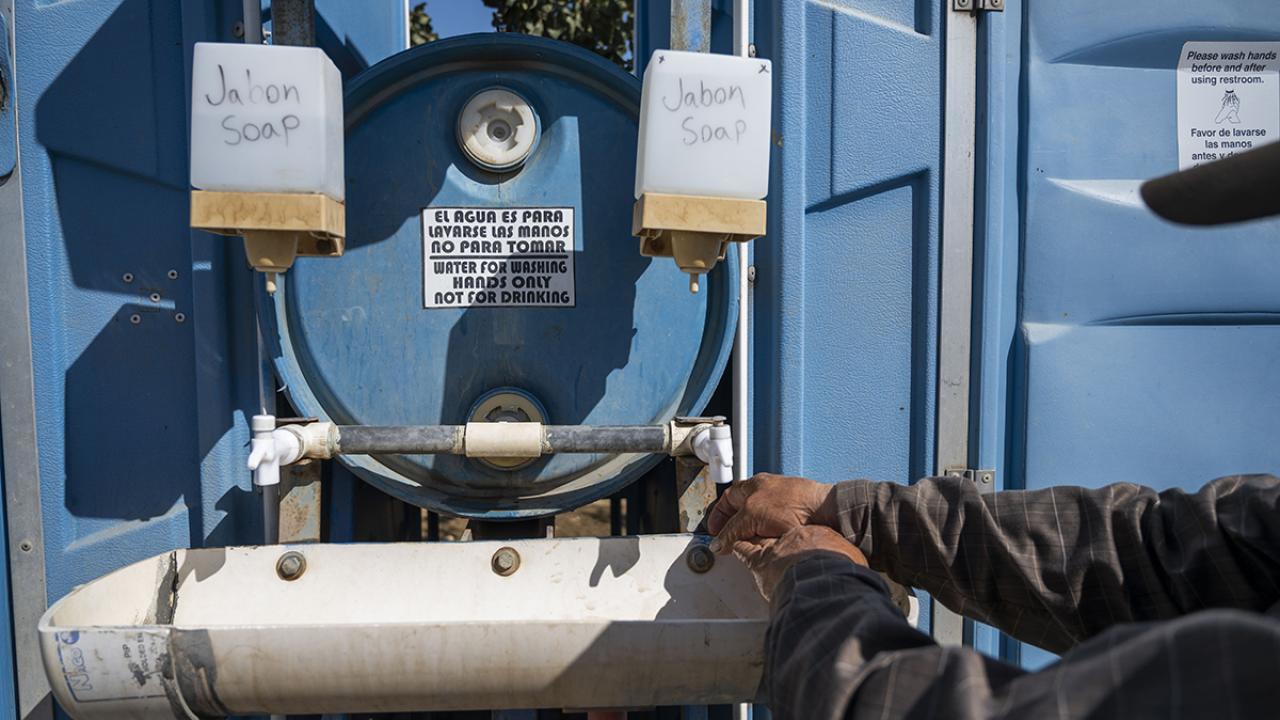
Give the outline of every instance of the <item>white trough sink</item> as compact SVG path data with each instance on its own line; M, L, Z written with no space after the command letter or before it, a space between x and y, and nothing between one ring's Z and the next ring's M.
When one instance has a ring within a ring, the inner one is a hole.
M271 713L285 714L498 708L624 708L747 701L754 697L760 675L767 608L743 565L721 556L707 573L693 572L686 559L691 548L708 540L687 535L554 539L498 542L319 545L180 550L131 565L74 590L51 607L39 622L43 659L56 700L75 718L187 717ZM292 582L279 577L276 563L289 550L304 556L306 569ZM519 569L501 577L491 565L495 553L506 546L519 553Z

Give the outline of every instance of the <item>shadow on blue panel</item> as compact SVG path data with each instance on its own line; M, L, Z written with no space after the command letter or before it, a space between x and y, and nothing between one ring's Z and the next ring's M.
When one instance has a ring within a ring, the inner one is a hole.
M235 347L225 336L225 326L245 308L210 307L205 318L193 306L193 242L188 223L187 176L187 48L182 44L183 8L175 3L123 0L43 93L35 106L36 136L50 155L58 225L48 235L61 235L73 289L63 291L57 316L65 325L47 330L75 347L77 334L97 325L96 333L65 372L65 507L76 518L133 521L163 518L187 523L192 543L232 543L249 539L232 524L233 517L257 518L250 492L233 486L242 477L203 478L201 462L236 422L225 398ZM199 389L206 383L220 383L217 413L199 403ZM227 243L211 276L237 254ZM208 513L215 509L232 513L214 528ZM201 283L227 284L221 274Z

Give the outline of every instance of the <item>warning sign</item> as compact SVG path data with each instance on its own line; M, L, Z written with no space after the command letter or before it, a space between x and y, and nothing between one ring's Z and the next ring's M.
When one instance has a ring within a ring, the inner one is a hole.
M493 307L573 307L575 302L574 255L574 209L558 207L503 208L499 209L431 207L422 211L424 258L424 308Z
M1180 168L1185 169L1235 155L1259 146L1280 140L1280 42L1188 42L1183 47L1177 71L1177 102Z

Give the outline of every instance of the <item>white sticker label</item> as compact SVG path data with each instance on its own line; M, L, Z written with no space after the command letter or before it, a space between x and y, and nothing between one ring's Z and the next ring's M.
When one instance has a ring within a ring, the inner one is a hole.
M572 307L575 303L574 249L574 209L561 207L500 208L495 209L430 207L422 211L424 274L424 308L495 307Z
M71 695L79 702L161 697L165 695L162 671L168 660L167 629L130 630L105 630L65 631L56 633L58 660Z
M1183 47L1177 71L1177 102L1180 168L1185 169L1235 155L1280 139L1280 42L1188 42Z

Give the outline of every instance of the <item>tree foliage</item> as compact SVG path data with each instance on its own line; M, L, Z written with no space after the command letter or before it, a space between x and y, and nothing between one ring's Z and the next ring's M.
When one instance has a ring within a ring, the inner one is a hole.
M634 0L484 0L485 5L495 10L493 25L498 31L522 33L566 41L588 49L612 61L627 70L631 70L631 49Z
M482 0L484 5L494 10L493 25L498 31L523 33L570 42L597 53L628 71L632 69L632 33L634 18L634 0ZM436 39L424 2L413 7L411 19L411 38L414 45Z
M426 10L426 3L422 2L413 6L409 17L410 45L415 46L437 40L438 36L433 27L431 19Z

